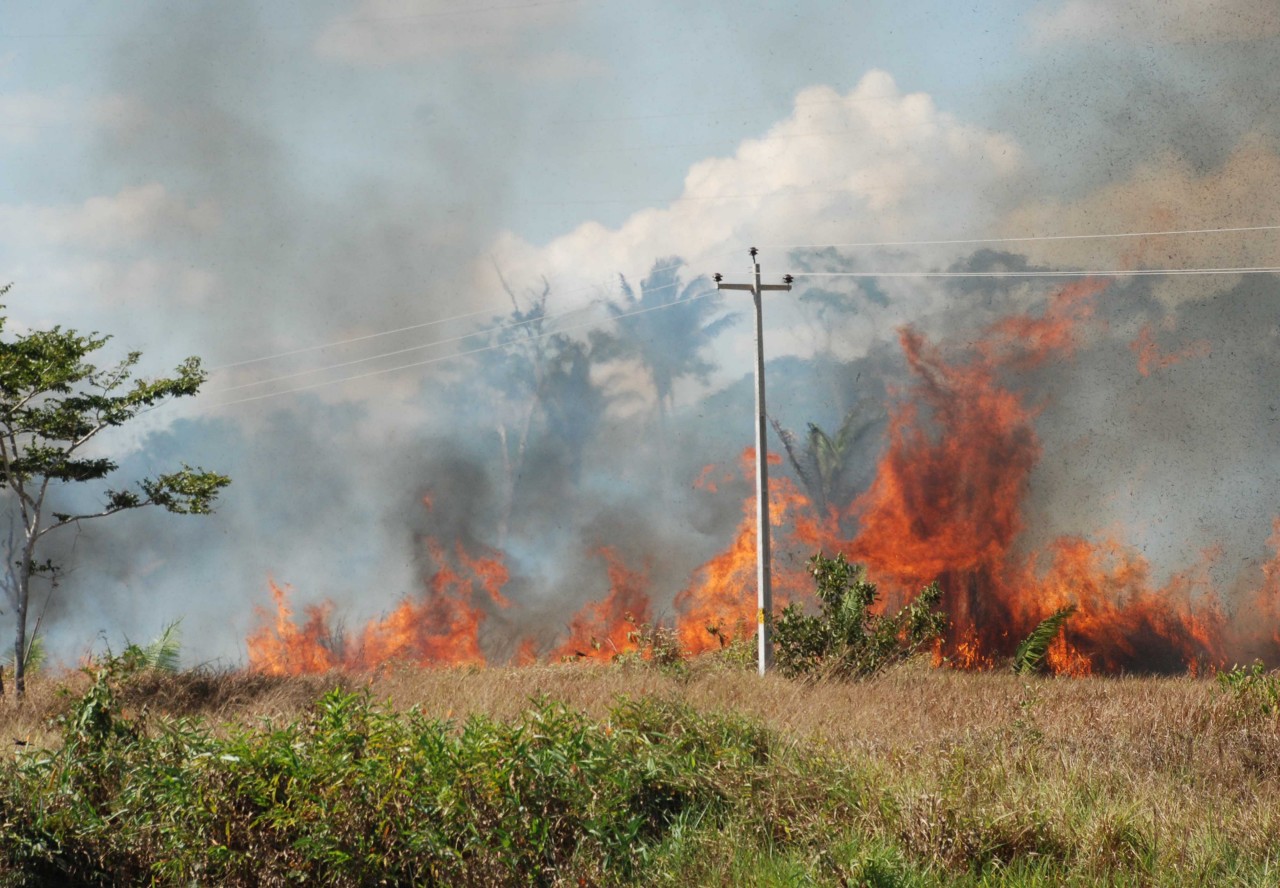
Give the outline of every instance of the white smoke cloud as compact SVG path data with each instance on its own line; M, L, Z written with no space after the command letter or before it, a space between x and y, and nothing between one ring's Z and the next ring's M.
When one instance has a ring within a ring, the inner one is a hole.
M1280 35L1280 7L1272 0L1216 0L1212 4L1199 0L1066 0L1058 4L1041 6L1033 13L1032 26L1033 40L1042 43L1075 40L1089 41L1119 39L1138 42L1177 43L1250 41Z
M732 156L706 159L690 167L679 195L667 206L639 210L615 229L590 221L544 246L534 246L511 232L500 237L490 252L512 281L537 281L542 274L574 275L580 285L613 282L619 273L641 277L655 258L672 255L684 257L694 272L733 270L748 245L840 243L869 238L892 239L982 228L990 218L991 196L1013 178L1021 163L1021 148L1009 137L962 122L937 108L929 95L901 93L890 74L872 70L847 94L826 86L810 87L797 95L792 113L760 137L744 141Z

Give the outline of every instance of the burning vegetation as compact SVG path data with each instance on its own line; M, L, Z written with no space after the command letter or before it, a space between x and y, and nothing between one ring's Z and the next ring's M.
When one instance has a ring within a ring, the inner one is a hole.
M781 459L772 455L771 493L777 606L816 603L802 558L818 550L860 563L881 590L880 609L901 608L923 587L937 581L949 622L938 656L955 667L979 670L1005 663L1028 632L1065 607L1075 608L1045 661L1058 674L1198 671L1256 657L1280 663L1280 517L1268 542L1273 554L1229 610L1213 577L1223 549L1209 546L1189 566L1165 579L1119 533L1058 535L1033 547L1027 538L1027 503L1043 448L1036 421L1050 402L1021 387L1026 376L1070 362L1095 331L1104 326L1095 309L1107 282L1089 279L1059 289L1039 314L1011 316L987 325L962 345L933 339L912 326L898 332L910 382L889 397L887 426L871 480L857 493L840 492L833 463L849 434L832 437L811 426L812 467L805 471L791 437L777 425L801 484L781 472ZM590 557L604 563L608 590L562 622L565 630L553 643L530 634L504 645L485 639L485 624L496 617L519 626L522 602L508 599L509 558L499 549L426 537L421 543L431 564L422 591L354 632L335 624L333 604L312 605L298 623L287 591L273 584L274 611L261 611L259 627L247 639L251 668L276 675L340 669L367 670L391 660L425 665L605 658L643 652L642 631L656 622L670 623L684 652L702 654L755 629L755 507L749 497L728 547L699 566L680 590L654 589L651 564L630 564L617 549L599 545ZM1161 351L1153 327L1145 326L1131 345L1140 377L1211 354L1204 340ZM711 465L692 483L710 497L733 474ZM745 475L754 455L743 453ZM661 608L670 599L673 617Z

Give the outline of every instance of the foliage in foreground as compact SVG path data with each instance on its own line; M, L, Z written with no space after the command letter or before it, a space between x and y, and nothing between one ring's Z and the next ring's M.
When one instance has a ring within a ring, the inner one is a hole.
M1076 605L1070 604L1060 608L1041 621L1023 641L1016 648L1011 665L1012 671L1019 675L1029 675L1041 670L1052 643L1063 629L1067 621L1077 610Z
M199 719L156 716L141 702L173 712L222 712L217 701L193 709L182 702L217 677L196 673L164 674L147 665L144 648L131 648L91 669L80 696L62 701L59 738L0 763L0 885L412 885L854 885L903 886L1274 885L1280 854L1280 740L1275 715L1245 704L1275 676L1252 669L1265 679L1075 681L960 674L908 664L855 686L763 679L699 662L677 676L663 669L541 667L514 671L426 671L414 677L437 712L474 695L502 703L497 713L450 721L373 704L369 692L321 691L317 680L300 678L290 721L260 717L271 706L242 710L237 724L211 727ZM640 682L655 696L580 709L593 683L616 690ZM745 693L775 729L716 709ZM508 699L554 687L572 706L539 697L519 711ZM228 674L218 698L251 691L249 676ZM326 679L351 688L351 675Z
M776 665L784 675L795 676L805 674L838 677L867 677L894 663L905 660L943 634L947 615L935 609L942 596L937 582L924 588L912 602L894 614L878 614L871 610L877 596L877 586L867 581L863 567L849 563L841 553L830 559L819 554L810 558L809 565L822 611L816 615L807 615L797 603L787 606L775 622Z
M477 716L459 725L419 713L389 714L372 705L367 693L329 692L302 721L281 727L235 728L222 737L197 720L149 719L145 712L127 715L118 702L121 686L141 663L128 655L101 664L90 687L62 722L62 748L25 754L0 772L0 871L25 882L94 885L147 883L256 884L552 884L573 873L623 879L634 872L678 823L717 817L734 782L748 779L768 759L769 743L760 729L733 719L707 719L652 701L619 703L603 724L543 700L510 725Z
M1230 670L1217 673L1217 680L1220 687L1231 696L1240 715L1244 717L1280 718L1280 670L1268 671L1263 663L1259 661L1248 667L1237 666Z

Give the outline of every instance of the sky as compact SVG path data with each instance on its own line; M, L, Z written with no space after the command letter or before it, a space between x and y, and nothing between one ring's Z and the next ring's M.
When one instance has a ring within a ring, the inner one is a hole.
M56 544L68 572L45 606L50 647L68 657L95 643L147 638L181 617L190 660L238 664L270 579L291 585L302 602L329 599L354 623L390 609L431 573L421 541L440 534L507 551L514 582L548 635L605 581L592 548L609 542L657 563L655 581L668 602L695 567L732 538L743 491L716 499L693 487L701 466L733 463L750 440L751 327L744 302L703 296L713 328L665 395L641 356L684 342L679 331L613 319L656 267L679 261L679 285L656 272L652 286L701 294L711 273L744 280L755 245L767 280L797 273L797 290L766 302L766 351L781 393L774 414L786 427L832 426L863 400L886 405L904 374L895 333L904 323L958 342L998 315L1042 309L1053 280L805 277L818 272L904 272L1019 267L1087 271L1280 266L1277 230L1058 240L1062 236L1270 227L1280 221L1280 14L1272 0L1125 0L620 3L613 0L224 0L175 4L147 0L0 0L0 282L8 282L6 333L58 325L113 334L109 357L140 349L146 373L161 374L192 354L212 369L202 395L149 413L102 444L128 477L190 462L234 478L216 517L117 516ZM1044 460L1036 478L1030 536L1123 527L1131 543L1173 571L1184 554L1226 539L1242 565L1262 559L1279 475L1274 449L1274 274L1120 278L1106 297L1096 357L1045 381ZM1136 377L1127 345L1149 324L1170 352L1186 341L1206 341L1214 360L1184 363L1153 382ZM563 391L535 393L525 329L558 330ZM546 296L542 326L498 328Z

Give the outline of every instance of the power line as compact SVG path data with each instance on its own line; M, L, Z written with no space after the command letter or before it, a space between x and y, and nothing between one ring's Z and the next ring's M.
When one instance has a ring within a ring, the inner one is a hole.
M1236 268L1149 269L1094 271L919 272L795 272L792 277L916 277L920 278L975 277L1109 277L1133 276L1270 273L1280 273L1280 267L1242 267ZM252 402L382 375L509 347L519 343L494 343L477 348L410 363L279 391L219 403L210 406L223 407ZM710 290L679 301L613 315L605 321L634 316L673 307L710 296L718 291ZM538 333L524 341L534 341L568 331L598 325L603 321L593 320ZM339 364L310 371L319 372L348 365ZM292 377L281 377L260 383L279 381ZM400 353L392 352L368 360ZM471 336L493 331L479 331ZM443 340L429 345L444 344ZM653 288L649 293L665 288ZM583 310L576 309L566 314Z
M327 371L355 365L446 344L458 342L551 319L586 310L589 306L551 315L540 315L523 320L475 331L465 334L391 351L261 380L244 383L213 390L211 394L234 391L284 381Z
M305 347L206 368L210 372L219 371L253 364L373 339L399 333L443 324L491 313L493 309L484 309L473 312L383 331Z
M984 271L980 272L946 271L877 271L855 272L793 272L793 277L917 278L1001 278L1080 277L1167 276L1280 273L1280 266L1256 267L1161 269L1073 270Z
M465 351L365 373L311 384L281 391L213 404L212 407L223 407L252 402L337 384L383 375L401 370L419 367L511 346L516 343L496 343ZM679 301L613 315L605 320L615 320L673 307L704 298L718 291L710 290ZM538 340L570 330L599 325L601 321L593 320L540 333L530 337L527 341ZM655 292L656 288L646 292Z
M552 314L547 314L481 329L462 335L346 361L269 378L211 390L210 394L231 392L289 380L421 350L441 345L459 342L535 323L548 321L583 312L595 306L589 305ZM681 286L680 282L647 289L648 293L660 292ZM550 331L549 335L564 329L575 329L568 327ZM540 337L534 336L523 341L530 341Z
M954 245L989 243L1006 243L1044 241L1059 241L1093 239L1146 237L1268 231L1280 230L1280 225L1262 225L1235 227L1169 230L1063 235L1047 235L960 239L916 240L814 244L766 244L765 247L776 249L864 248L909 246Z
M278 353L205 368L210 373L271 360L377 338L394 334L465 319L481 315L494 313L497 309L483 309L477 311L436 320L329 342L295 349ZM601 284L589 284L558 292L563 296L573 295L598 288ZM495 332L513 324L499 324L492 327L475 331L463 338ZM568 311L544 316L543 320L563 316L579 309L573 309ZM729 250L722 253L711 254L707 258L717 258L731 254ZM649 292L657 292L677 285L673 284L651 289ZM411 349L406 349L373 357L398 354ZM432 345L444 342L458 341L458 339L440 340Z

